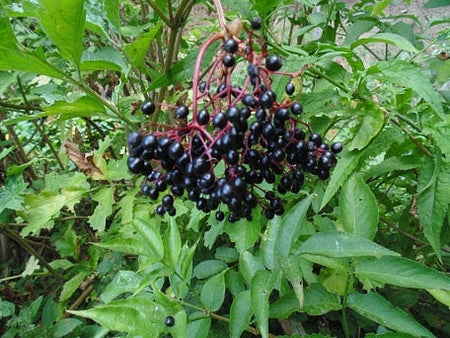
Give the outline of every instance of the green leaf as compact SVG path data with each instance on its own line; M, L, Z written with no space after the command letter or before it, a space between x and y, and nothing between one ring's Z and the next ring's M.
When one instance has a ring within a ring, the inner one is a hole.
M448 290L431 289L427 289L428 292L437 300L443 304L450 308L450 291Z
M145 256L154 257L154 253L148 247L145 243L143 239L136 236L134 237L123 237L107 240L103 242L99 243L92 243L96 246L115 251L136 255L140 255Z
M432 8L436 8L440 7L449 6L449 4L448 0L429 0L424 4L424 8L427 9Z
M28 53L16 48L5 47L0 45L0 70L22 71L37 74L47 75L47 76L60 79L67 79L62 71L48 63L47 61L42 59L34 53Z
M189 337L207 338L210 331L211 323L211 319L212 318L208 317L206 318L198 319L194 321L189 322L187 325L186 332L186 336ZM195 313L196 316L197 315L201 316L205 314L201 313Z
M100 297L104 303L109 303L115 298L120 295L124 293L130 293L134 292L139 285L143 278L138 274L135 271L119 270L111 282L106 287L100 295Z
M274 302L270 304L270 312L269 314L270 318L287 319L293 312L297 312L301 311L300 306L299 308L299 303L293 291L285 294L278 299Z
M178 227L174 217L169 218L169 225L164 236L164 240L165 260L171 267L176 267L177 265L181 250L181 239Z
M91 96L83 96L72 102L64 101L58 101L44 109L46 114L50 116L53 115L60 115L60 119L63 120L72 118L77 117L86 117L105 114L106 111L105 108L98 100Z
M135 298L114 301L108 304L97 306L91 309L74 311L68 310L69 313L94 320L104 327L112 331L126 332L135 335L141 335L145 337L158 337L160 331L164 329L164 321L167 314L163 307L149 298Z
M50 39L57 47L63 57L73 62L78 68L82 53L84 28L86 12L83 8L84 0L62 0L58 1L48 0L39 0L39 11L38 9L39 21L43 30Z
M106 14L106 16L110 23L114 26L117 31L120 31L121 27L120 15L119 10L119 0L105 0L104 3Z
M419 323L414 320L411 316L399 308L394 306L388 301L380 295L373 292L366 294L362 294L355 292L348 294L347 301L347 306L364 317L376 322L384 326L394 330L410 334L417 337L434 337L434 335Z
M397 286L421 289L437 289L450 290L450 278L443 274L433 269L421 264L403 257L385 256L377 259L370 259L364 260L357 264L355 271L356 276L369 288L375 283L379 285L389 284Z
M15 306L13 303L6 301L0 299L0 318L11 316L15 313Z
M201 262L194 268L194 276L199 279L204 279L219 273L227 268L227 264L222 261L218 260L205 260Z
M54 329L54 337L57 338L63 337L67 335L77 328L78 326L82 324L82 323L83 322L78 319L74 318L63 318L55 324Z
M2 36L2 38L0 41L0 46L1 46L12 49L16 49L18 43L13 30L11 26L9 18L5 17L0 17L0 36Z
M225 223L224 231L228 234L232 242L234 242L238 252L242 253L243 252L254 245L259 238L260 234L261 225L257 217L256 214L252 222L243 219L233 224L229 223Z
M143 220L139 218L135 218L132 223L135 229L142 237L144 239L144 243L149 247L155 256L156 257L161 259L164 255L164 246L163 241L158 231L150 224Z
M378 33L366 38L362 38L351 44L351 49L355 49L357 47L361 45L373 43L380 43L378 42L394 45L403 50L413 53L417 53L418 51L411 42L402 36L396 34L390 33Z
M83 52L81 60L80 70L84 71L101 70L113 70L127 74L129 69L129 67L123 57L121 53L117 50L111 47L106 47L93 52L87 50Z
M349 150L360 150L367 146L372 139L379 133L382 128L384 124L384 113L377 107L373 104L366 103L359 108L362 113L359 119L359 122L357 126L357 130L354 135L348 147Z
M398 254L375 243L365 238L356 235L334 231L325 231L316 234L307 239L300 247L298 251L299 255L308 254L330 257L329 258L363 257L368 256L380 257L385 255L394 256L398 255Z
M92 198L93 200L99 202L93 213L89 218L89 224L91 225L92 229L101 232L105 230L107 216L108 217L111 215L113 210L112 207L115 202L114 197L114 187L104 187L97 192Z
M322 315L329 312L342 309L340 302L340 298L338 295L329 293L320 283L315 283L306 288L305 293L304 307L303 310L309 315L313 316L317 316Z
M239 260L239 254L236 249L237 248L224 247L220 247L216 249L216 251L214 257L217 259L227 263L233 263Z
M342 184L346 181L347 177L351 174L358 164L363 152L359 151L343 152L331 174L327 187L323 196L320 208L322 210L335 194Z
M450 165L442 161L440 152L437 152L434 159L426 161L420 172L418 182L418 194L417 205L420 221L423 227L424 234L434 250L438 258L441 259L440 245L441 231L450 202Z
M419 156L415 154L410 155L394 156L386 158L380 163L372 167L364 174L365 178L374 177L385 173L389 173L393 171L406 171L414 169L420 167L424 162L423 156Z
M27 184L23 180L23 176L12 176L7 178L5 183L0 189L0 215L5 209L18 210L22 210L22 203L24 200L23 194L27 188Z
M383 13L384 9L390 4L392 0L380 0L382 1L377 1L374 5L372 11L371 16L377 16Z
M378 207L375 197L360 175L353 175L344 185L341 192L339 206L340 214L342 225L345 231L368 239L373 240L377 231L378 219Z
M280 1L281 0L256 0L258 1L254 1L254 9L258 12L259 16L263 18L267 17L269 13L277 7Z
M154 80L147 90L150 91L160 88L169 86L176 83L179 83L192 78L192 76L195 64L199 51L199 49L193 49L187 57L179 61L167 72L162 74ZM201 69L204 69L207 65L209 60L211 60L215 53L217 49L218 43L213 43L206 51L202 60Z
M78 258L78 252L79 248L77 244L77 237L75 232L71 224L68 224L67 228L64 233L64 236L57 239L54 244L55 244L56 249L61 256L62 257L69 257Z
M161 29L163 25L162 20L154 27L148 32L143 33L133 42L125 46L124 49L128 59L133 66L140 68L143 64L149 47L151 42L156 35Z
M273 274L268 271L264 270L258 270L254 276L251 281L250 289L251 295L251 303L252 311L255 315L256 320L258 328L260 333L263 338L267 338L268 336L269 303L269 297L272 291L273 287Z
M279 231L278 236L275 243L275 254L280 254L286 257L288 256L291 250L293 245L298 238L306 222L306 214L310 206L313 199L313 195L309 195L295 205L282 217L281 224Z
M276 241L278 237L281 224L281 220L278 216L273 219L268 221L267 226L266 224L266 229L262 237L260 248L261 250L261 254L264 264L269 270L273 270L275 266L276 262L277 252L275 252Z
M28 225L22 229L21 234L22 236L26 236L31 233L38 234L42 228L54 226L51 219L58 214L61 209L65 206L70 210L73 210L73 206L88 192L90 187L86 180L86 176L80 173L75 173L77 174L65 176L59 174L56 178L60 179L60 183L64 182L65 186L60 190L60 186L58 184L53 190L51 186L47 186L53 191L46 190L42 190L38 195L28 194L25 197L25 201L24 205L28 215ZM47 176L47 179L50 180L51 176Z
M84 271L79 273L66 282L63 286L60 296L60 301L62 302L70 298L73 294L78 288L84 280L88 274L88 272Z
M262 260L259 256L253 256L250 252L246 251L240 255L239 264L239 270L244 278L248 285L250 285L253 278L257 271L264 270L264 266Z
M224 273L219 273L219 274L209 279L203 286L201 290L200 297L207 309L213 311L217 311L221 306L224 300L225 294L225 284Z
M405 86L411 88L430 105L433 110L440 115L443 120L445 119L443 115L443 108L439 97L433 86L428 79L423 73L421 69L413 64L403 60L391 59L393 60L379 62L367 70L367 73L371 76L375 77L381 81L389 81L397 84L401 86Z
M251 295L250 290L244 290L237 295L233 300L230 311L230 336L237 338L241 337L242 332L249 326L252 314L251 301Z

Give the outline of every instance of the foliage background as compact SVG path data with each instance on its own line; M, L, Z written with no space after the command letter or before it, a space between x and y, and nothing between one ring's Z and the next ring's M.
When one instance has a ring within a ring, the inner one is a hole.
M189 100L194 61L202 42L219 29L212 2L182 1L1 0L0 17L0 181L1 282L0 319L2 336L111 336L115 335L234 336L260 334L335 336L448 336L450 332L449 232L450 148L449 105L448 16L426 21L408 13L395 15L386 10L393 1L222 1L228 23L238 17L246 24L256 14L264 18L263 30L271 49L283 56L286 69L292 71L310 65L303 75L298 96L305 107L304 120L330 140L343 141L346 148L328 183L309 179L298 196L286 196L287 214L271 221L255 215L254 221L229 225L196 211L188 200L176 199L177 218L155 217L155 204L139 194L140 182L127 171L126 135L149 120L138 109L145 99L175 104ZM173 123L172 111L163 105L152 122ZM446 12L445 1L431 0L424 4ZM170 328L163 325L167 315L174 316L176 324ZM205 13L206 25L196 25L198 13ZM286 83L274 83L280 97ZM206 59L214 57L215 50L210 48Z

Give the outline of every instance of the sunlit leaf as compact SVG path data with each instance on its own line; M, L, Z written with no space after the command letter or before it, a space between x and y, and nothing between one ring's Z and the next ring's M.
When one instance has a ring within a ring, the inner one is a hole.
M233 337L239 338L244 330L249 326L252 314L251 299L250 290L245 290L238 294L233 300L230 311L230 336Z

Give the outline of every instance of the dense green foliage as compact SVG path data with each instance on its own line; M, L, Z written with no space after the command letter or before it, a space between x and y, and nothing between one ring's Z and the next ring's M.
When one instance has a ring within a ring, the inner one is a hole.
M217 221L215 215L199 212L187 198L175 198L176 216L154 214L158 203L139 193L143 180L127 170L127 134L145 124L175 126L173 106L192 100L193 69L200 48L209 37L220 31L213 1L109 0L0 0L0 237L2 274L0 280L0 330L4 337L42 337L165 336L186 337L273 335L371 337L450 336L450 226L450 142L449 38L448 17L426 22L412 15L387 15L390 0L357 2L300 0L242 1L222 0L228 25L238 17L246 28L261 26L259 33L268 41L268 50L282 57L284 72L303 70L302 76L295 79L295 96L303 105L302 118L329 142L343 142L344 148L328 181L308 176L299 193L282 195L285 214L269 220L256 208L251 221ZM203 74L214 60L219 44L207 48L201 70ZM287 81L282 79L271 84L278 97L283 97ZM163 103L151 108L140 109L143 101ZM445 6L445 1L429 0L425 6ZM248 33L230 28L241 39ZM246 64L237 58L237 66Z

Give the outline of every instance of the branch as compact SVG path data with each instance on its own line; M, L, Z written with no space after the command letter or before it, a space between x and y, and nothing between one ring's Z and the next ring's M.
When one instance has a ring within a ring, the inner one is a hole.
M174 24L165 14L162 10L156 3L154 0L147 0L147 1L152 8L154 12L156 12L158 15L164 22L168 27L173 28Z

